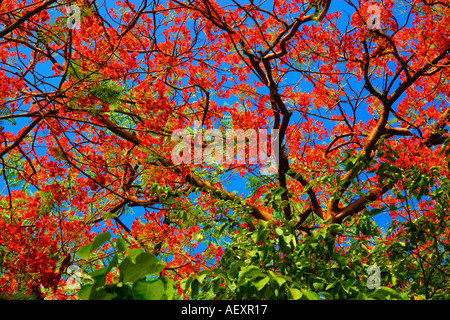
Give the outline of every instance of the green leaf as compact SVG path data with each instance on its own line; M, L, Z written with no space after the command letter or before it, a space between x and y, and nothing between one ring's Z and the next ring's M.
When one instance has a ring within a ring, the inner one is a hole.
M105 243L111 239L111 235L109 232L105 232L100 234L95 237L93 242L81 248L77 253L77 255L81 258L85 260L88 260L91 253L98 249L100 247Z
M263 228L259 228L257 233L256 240L257 243L261 241L262 241L266 240L270 232L270 230Z
M334 298L332 294L328 292L320 292L321 295L327 300L333 300Z
M162 271L165 265L164 263L160 262L154 254L146 252L141 252L136 258L134 263L132 262L130 257L125 258L122 262L119 267L120 273L120 281L125 283L130 282L134 282L145 277L149 275L156 274Z
M443 143L441 146L441 149L439 155L442 155L450 142L450 138L447 138Z
M356 298L356 300L367 300L367 296L362 292L359 292Z
M185 278L180 281L180 284L184 291L186 291L190 288L191 282L192 284L193 278L191 277L187 277L189 278Z
M130 258L133 263L135 263L135 260L137 256L143 252L143 250L139 248L135 249L132 249L127 252L127 256Z
M374 208L372 209L368 212L370 216L374 216L384 211L386 209L384 208Z
M166 276L164 276L159 279L163 282L165 290L165 294L163 298L167 300L172 300L173 296L173 283L171 279Z
M280 228L276 228L275 230L275 234L280 237L283 236L284 233L282 229Z
M210 274L210 270L203 270L198 273L197 274L195 278L201 283L202 283L205 277L209 274Z
M92 291L90 296L89 299L90 300L113 300L111 299L117 298L117 294L113 293L114 292L109 292L102 288L97 290Z
M149 281L140 280L136 281L133 285L133 294L136 300L161 300L161 299L165 293L165 287L163 281L159 280Z
M325 286L326 282L327 281L321 278L317 277L313 280L313 288L317 290L321 290Z
M78 256L82 259L87 260L89 259L89 254L90 256L91 251L90 249L92 244L89 244L84 246L75 254Z
M307 292L304 292L301 298L303 300L320 300L320 296L317 293L309 291L305 291Z
M200 284L198 280L196 279L194 279L191 284L191 293L193 297L197 296L198 294Z
M116 297L117 295L111 290L109 290L113 292L109 292L103 288L100 287L96 284L89 284L85 285L80 289L78 293L78 297L82 300L110 300Z
M344 233L344 229L343 228L340 224L334 223L329 226L329 229L336 233L340 233L340 234Z
M124 252L128 249L127 245L125 241L122 237L118 237L115 242L116 248L119 252L123 253Z
M253 281L253 284L258 291L261 291L266 285L269 281L271 279L267 276L263 276L265 277L258 278L258 279Z
M339 279L337 279L335 280L330 283L329 283L325 289L326 290L328 290L332 288L336 285L337 282L338 284Z
M344 281L342 279L340 282L342 287L346 293L349 293L349 290L352 284L353 284L353 280L352 279L348 279Z
M264 275L257 266L248 266L244 268L243 268L239 274L237 282L237 285L244 283L246 278L254 278L258 276Z
M289 288L289 291L291 295L293 300L299 300L302 296L302 294L300 290L295 288Z
M106 277L113 267L115 267L118 263L118 259L117 255L114 255L114 256L108 266L108 267L97 269L90 273L90 275L96 283L100 285L104 285L106 281Z
M94 285L92 284L86 284L81 287L78 293L78 298L81 300L89 300L91 293L91 291Z
M278 187L274 189L272 193L275 196L281 196L286 190L286 189L282 187Z
M399 293L393 289L391 288L382 286L366 296L368 299L385 300L389 300L396 299L403 300L407 299L407 297Z
M268 272L270 277L273 282L271 283L275 283L280 287L288 280L290 279L288 278L283 276L277 275L270 270Z
M103 268L97 269L90 273L90 275L95 282L103 285L105 282L106 277L108 270L107 266Z

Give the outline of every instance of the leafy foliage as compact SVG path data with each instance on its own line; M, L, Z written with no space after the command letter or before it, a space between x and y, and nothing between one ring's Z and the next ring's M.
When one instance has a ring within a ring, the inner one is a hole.
M164 266L152 253L144 252L139 249L128 250L128 249L123 239L119 238L113 244L117 252L108 262L106 266L95 270L89 273L89 277L94 283L85 283L80 289L78 293L79 298L83 300L148 300L171 299L173 295L173 285L171 280L165 276L155 279L146 279L150 276L158 274L163 270ZM90 255L111 238L110 233L103 233L96 236L93 242L81 248L77 254L84 259L89 260ZM118 273L114 280L107 281L112 270L117 267Z

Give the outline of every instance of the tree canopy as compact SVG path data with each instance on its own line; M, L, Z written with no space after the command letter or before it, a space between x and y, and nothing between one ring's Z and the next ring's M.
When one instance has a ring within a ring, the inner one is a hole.
M6 299L450 299L449 266L450 147L447 127L450 122L450 1L420 0L384 1L348 0L229 0L126 0L117 2L88 0L10 0L0 2L0 146L2 186L0 197L0 297ZM275 161L269 169L263 155ZM214 156L215 161L206 161L205 154Z

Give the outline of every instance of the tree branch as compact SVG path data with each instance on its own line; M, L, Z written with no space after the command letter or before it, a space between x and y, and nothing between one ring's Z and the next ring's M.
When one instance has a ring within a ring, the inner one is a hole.
M0 38L2 38L10 33L20 26L23 23L29 19L33 16L44 10L49 6L54 3L58 1L56 0L49 0L44 3L40 6L26 13L16 21L0 32Z

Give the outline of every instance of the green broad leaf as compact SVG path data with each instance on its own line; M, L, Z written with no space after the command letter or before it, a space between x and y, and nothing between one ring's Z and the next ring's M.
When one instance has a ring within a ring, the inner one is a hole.
M108 268L106 267L98 269L90 273L90 275L95 282L102 285L105 283L104 279L106 279L107 271L108 273Z
M229 270L226 271L227 275L230 279L236 278L239 271L241 271L241 269L245 267L245 265L244 261L237 261L230 266ZM230 252L230 254L232 250L231 250L227 252ZM228 248L227 250L229 250Z
M185 278L180 281L180 284L183 289L183 291L187 291L190 287L191 283L192 283L193 279L192 277L187 277L189 278Z
M442 155L450 142L450 138L449 138L445 140L441 146L441 149L439 155Z
M218 295L219 292L223 290L222 283L223 283L221 279L215 279L212 283L212 290L215 295Z
M124 287L121 283L120 285L116 284L106 284L100 289L106 291L108 293L115 294L117 290L119 292L123 290ZM119 294L120 296L120 293Z
M450 148L447 148L445 151L445 156L448 157L450 156Z
M134 263L132 262L130 257L125 258L119 266L120 274L120 281L125 283L130 282L134 282L145 277L149 275L156 274L162 271L165 265L164 263L160 262L154 254L146 252L141 252L136 258Z
M262 227L267 228L269 224L269 221L265 221L260 219L259 222Z
M136 300L161 300L165 293L165 287L163 281L159 280L151 281L137 280L133 285L133 294Z
M353 280L352 279L349 279L345 280L341 280L340 282L343 289L346 293L349 293L349 290L353 283Z
M334 298L332 294L328 292L320 292L321 295L327 300L333 300Z
M344 233L344 231L343 227L339 224L334 223L329 226L329 228L330 230L336 233L340 233L340 234Z
M368 212L370 216L374 216L384 211L386 209L384 208L374 208L372 209Z
M357 164L353 166L352 170L354 170L352 171L356 173L358 172L363 168L365 164L362 162L358 162Z
M126 251L128 249L127 245L125 241L122 237L118 237L115 242L115 246L118 251L122 253Z
M289 288L289 291L293 300L298 300L302 297L302 293L299 289L293 288Z
M78 293L78 296L80 300L110 300L116 297L117 295L113 292L109 292L103 288L99 288L99 286L95 284L89 284L82 286Z
M271 279L280 287L287 281L286 278L280 276L276 276Z
M270 270L269 269L268 273L272 281L272 284L277 284L279 288L280 287L285 283L287 282L285 281L291 280L287 277L281 276L282 275L277 275L273 272Z
M270 231L270 230L263 228L259 228L256 236L256 240L257 244L258 242L266 240L269 235Z
M325 287L326 281L326 280L322 278L316 277L313 281L313 285L314 289L319 290L323 289L324 285Z
M329 283L325 289L325 290L329 290L335 286L336 284L337 282L338 284L339 279L335 280L333 282Z
M266 285L270 280L271 279L267 276L263 276L265 277L258 278L253 281L253 284L258 291L261 291Z
M206 276L210 274L210 270L204 270L202 271L201 271L197 274L195 278L201 283L202 283Z
M191 295L194 297L198 295L200 284L198 280L196 279L194 279L191 284Z
M91 293L92 290L94 286L93 284L86 284L81 287L78 293L78 298L81 300L89 300Z
M238 286L244 282L246 281L244 280L248 278L252 279L262 275L263 277L264 275L257 266L248 266L244 268L243 268L239 274L238 277L237 284Z
M281 194L283 194L286 190L286 189L282 187L278 187L274 189L272 193L275 196L281 196Z
M355 163L356 162L354 158L350 157L350 158L344 161L343 164L345 166L344 170L347 171L348 171L354 167ZM338 179L340 180L340 178L338 175L337 178ZM339 182L338 180L337 182Z
M382 286L366 296L368 299L383 300L392 300L396 299L399 300L403 300L407 299L407 297L388 287L386 287Z
M111 235L109 232L105 232L100 234L95 237L93 243L92 241L91 252L92 252L96 250L100 247L105 243L111 239Z
M224 225L223 223L220 229L219 228L218 234L219 236L222 235L222 234L228 226L225 222Z
M160 279L164 285L165 291L163 298L167 300L172 300L173 296L173 284L172 280L167 277L168 276L164 276L160 278Z
M89 259L89 256L91 252L91 248L92 244L89 244L84 246L75 254L78 256L82 259L87 260Z
M109 292L106 290L102 288L97 290L92 290L90 295L89 300L112 300L115 298L117 298L117 294L113 293L114 292Z
M137 256L143 252L143 250L139 248L135 249L132 249L127 252L127 256L130 258L133 263L135 263L135 260Z
M317 293L309 291L305 291L307 292L304 292L301 298L303 300L321 300L320 296Z
M111 235L109 232L105 232L98 235L94 238L93 242L89 244L82 247L77 253L77 255L81 258L85 260L88 260L91 253L98 249L100 247L105 243L111 239Z
M276 228L275 230L275 234L280 237L284 234L283 230L280 228Z
M356 298L356 300L367 300L367 297L364 293L360 292L359 292Z
M90 275L96 283L100 285L104 285L106 281L106 277L109 272L118 264L118 259L117 255L114 255L114 256L108 266L108 267L97 269L90 273Z

